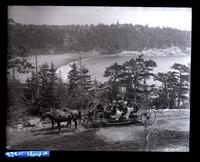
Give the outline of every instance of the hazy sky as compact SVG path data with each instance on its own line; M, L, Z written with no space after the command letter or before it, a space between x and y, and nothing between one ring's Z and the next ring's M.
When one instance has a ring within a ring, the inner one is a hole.
M179 29L184 30L191 30L191 26L192 12L191 8L170 8L136 7L78 7L56 6L9 6L8 13L8 17L12 18L16 22L24 24L40 24L55 25L78 24L97 24L101 23L108 24L117 23L118 20L120 24L123 23L128 23L145 25L149 25L150 27L154 27L158 26L163 27L170 27Z

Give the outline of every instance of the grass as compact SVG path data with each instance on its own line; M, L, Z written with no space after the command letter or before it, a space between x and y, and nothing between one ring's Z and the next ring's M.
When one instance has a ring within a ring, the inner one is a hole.
M168 147L170 151L171 146L176 147L182 146L186 148L189 148L189 133L187 132L172 131L168 130L160 131L162 130L153 130L151 133L149 142L149 146L148 150L151 151L167 151Z
M12 149L25 149L38 150L42 149L59 150L69 150L76 151L80 150L87 151L144 151L145 147L144 132L141 131L141 132L136 135L138 136L137 140L129 141L115 141L109 142L97 136L96 135L94 131L92 132L85 132L75 133L71 135L64 136L60 135L56 135L56 138L51 138L53 137L53 133L48 137L50 138L32 139L34 140L24 142L20 144L13 146L12 145ZM154 130L151 137L149 151L169 151L171 148L171 151L175 150L177 151L180 146L186 150L189 148L189 133L185 132L181 132L164 130ZM156 141L156 146L155 144Z
M112 127L100 128L99 130L74 132L66 128L62 128L61 135L57 135L57 128L51 132L50 124L48 128L43 128L35 132L27 131L23 131L8 133L9 140L8 144L11 145L12 149L22 150L26 149L35 150L43 149L58 150L69 150L76 151L80 150L89 151L137 151L167 151L165 152L174 151L189 151L189 126L188 128L189 120L188 112L180 113L172 112L166 116L158 115L155 124L151 126L150 130L150 134L148 142L148 149L147 146L147 142L145 134L144 126L139 125L135 125ZM19 141L22 139L24 141Z

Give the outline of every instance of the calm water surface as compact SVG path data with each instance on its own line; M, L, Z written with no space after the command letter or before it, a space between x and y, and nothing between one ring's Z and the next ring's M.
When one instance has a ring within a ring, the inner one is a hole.
M116 62L119 64L121 64L127 61L134 57L132 56L116 56L102 55L100 56L96 56L82 61L82 65L83 63L89 70L90 74L91 74L93 79L95 78L100 81L105 82L109 78L103 77L104 72L106 68L107 67L115 63ZM188 56L155 56L143 57L146 59L150 59L154 60L157 64L157 67L153 69L155 70L152 72L156 73L161 72L165 72L171 70L170 67L175 63L179 63L187 65L187 64L191 62L191 58L190 55L186 55ZM57 72L59 72L60 71L62 76L64 80L67 80L67 77L68 73L71 69L69 65L66 65L59 68L58 68Z

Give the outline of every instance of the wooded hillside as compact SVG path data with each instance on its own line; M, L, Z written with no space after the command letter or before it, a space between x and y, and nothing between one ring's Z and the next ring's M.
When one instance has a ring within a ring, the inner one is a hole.
M175 29L169 28L162 28L158 27L154 28L146 26L139 25L125 24L119 24L119 23L108 25L101 24L95 25L67 25L63 26L47 25L24 25L15 22L9 18L8 25L8 42L9 47L18 49L22 46L29 51L28 55L30 55L31 51L35 50L40 53L45 54L55 53L74 52L87 51L96 50L102 53L111 54L127 50L141 51L147 48L163 48L167 47L176 46L182 49L191 46L191 32L187 31L183 31Z

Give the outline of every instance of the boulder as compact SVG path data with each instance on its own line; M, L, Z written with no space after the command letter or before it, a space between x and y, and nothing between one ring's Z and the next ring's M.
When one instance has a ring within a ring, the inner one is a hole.
M24 127L24 125L22 124L17 124L16 126L17 130L22 130Z
M42 119L42 124L50 124L52 122L48 119L44 119L43 121Z
M28 122L28 126L34 126L40 122L40 118L32 118L34 119L29 119Z
M13 132L14 130L12 127L8 126L7 125L6 130L9 132Z
M38 122L37 125L36 123L34 127L41 128L43 128L43 126L42 122Z

